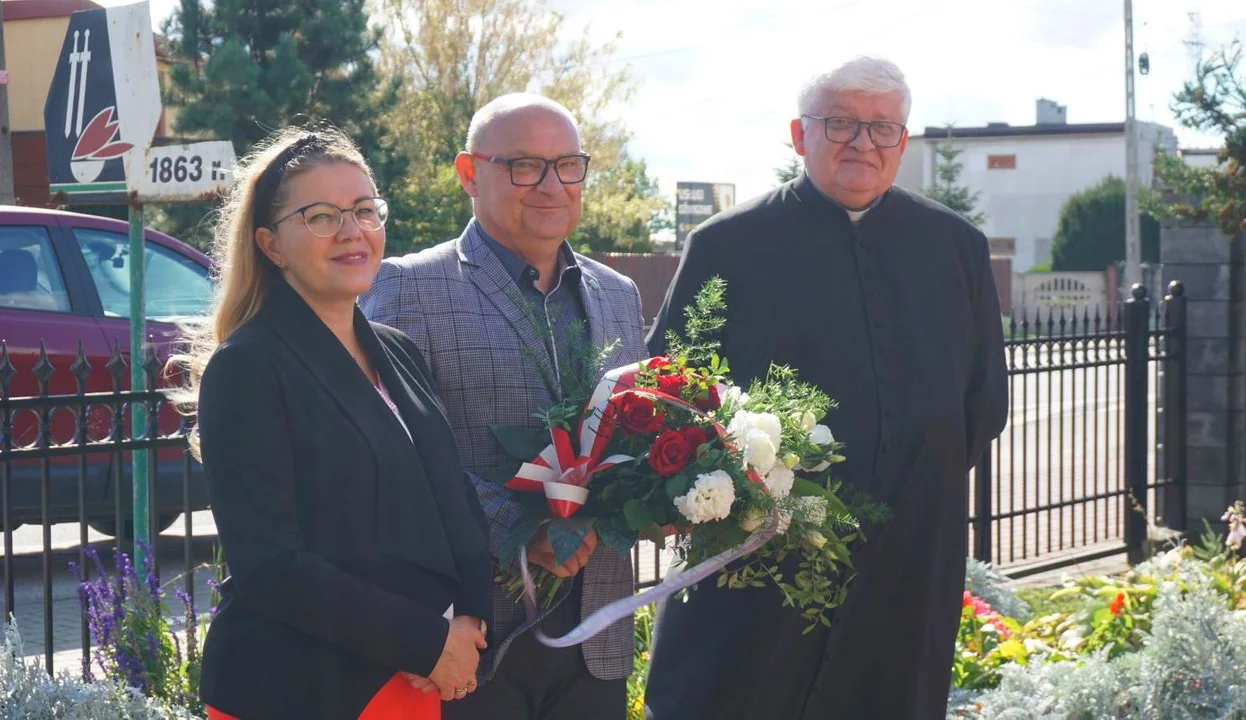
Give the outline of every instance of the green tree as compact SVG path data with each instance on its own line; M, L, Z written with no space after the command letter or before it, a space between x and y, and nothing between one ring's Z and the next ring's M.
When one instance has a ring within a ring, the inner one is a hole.
M179 62L171 69L165 102L178 110L175 130L180 136L228 138L240 156L274 129L290 124L331 123L354 138L373 165L383 195L393 180L405 172L404 158L382 152L386 132L378 117L396 98L396 86L382 81L373 62L380 31L369 27L365 0L216 0L208 5L196 0L183 0L163 29ZM165 207L166 230L202 246L212 230L209 203Z
M986 217L984 213L977 211L976 207L980 193L971 191L958 183L965 167L959 159L964 150L949 143L937 143L935 147L935 184L924 189L923 193L929 198L960 214L976 226L980 227L985 223Z
M1059 217L1057 230L1052 243L1052 269L1056 271L1098 271L1125 259L1125 184L1122 178L1109 176L1096 185L1073 195L1065 202ZM1157 262L1159 253L1159 224L1154 218L1146 214L1141 214L1141 261L1146 262Z
M1246 48L1239 39L1197 64L1194 79L1186 83L1175 96L1172 108L1178 120L1186 127L1223 136L1224 146L1219 156L1220 164L1215 168L1190 168L1178 157L1162 155L1156 160L1160 188L1168 197L1151 194L1145 206L1156 215L1181 219L1214 222L1230 237L1246 229L1246 73L1243 63Z
M471 216L471 203L459 187L453 168L454 156L463 148L470 119L477 109L502 93L530 90L565 104L578 119L583 147L593 157L584 189L584 216L576 233L568 240L580 250L645 250L652 227L659 226L670 199L663 198L644 164L628 152L629 132L619 121L608 119L607 109L630 99L634 86L628 72L609 63L618 39L597 45L586 30L566 43L563 16L548 9L542 0L379 0L386 32L381 44L380 68L398 81L397 103L383 116L392 133L385 146L410 161L404 179L393 187L394 214L389 235L391 252L403 252L436 244L456 236Z
M800 156L793 154L786 163L774 169L774 175L779 184L783 184L795 179L803 172L804 168L803 161ZM785 142L786 147L794 152L793 145L789 142Z

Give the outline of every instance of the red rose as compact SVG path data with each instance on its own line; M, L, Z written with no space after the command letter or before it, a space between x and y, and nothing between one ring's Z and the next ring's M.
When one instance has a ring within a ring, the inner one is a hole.
M647 369L654 370L666 367L670 365L669 357L665 356L657 356L649 360L647 364Z
M694 401L695 405L704 412L710 412L721 408L721 402L716 385L709 385L706 390L701 392Z
M662 476L669 476L678 472L688 465L690 458L688 443L685 437L680 431L668 430L659 435L650 450L649 463L652 469Z
M681 375L662 375L657 378L659 391L678 398L682 389L686 383L686 378Z
M655 403L648 398L631 392L624 392L614 400L616 407L618 423L627 434L641 434L661 431L663 425L663 417L657 413Z
M688 426L679 430L683 435L688 447L689 463L696 458L698 448L709 441L709 435L703 428L696 426Z

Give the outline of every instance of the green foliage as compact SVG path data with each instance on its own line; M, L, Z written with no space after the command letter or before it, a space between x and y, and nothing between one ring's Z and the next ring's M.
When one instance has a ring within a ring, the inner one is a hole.
M230 139L239 157L275 129L292 124L332 123L354 139L373 167L381 194L388 195L391 184L405 173L405 158L383 151L388 131L379 121L381 113L395 102L396 82L379 77L374 62L380 31L370 27L366 0L216 0L210 4L183 0L163 29L179 62L172 67L164 103L177 110L175 133L181 137ZM191 203L164 207L158 222L162 230L202 248L210 240L212 203Z
M1172 108L1178 120L1186 127L1223 136L1224 144L1217 168L1191 168L1176 157L1162 156L1157 163L1157 175L1163 196L1152 198L1148 208L1158 216L1187 221L1216 223L1220 230L1231 237L1246 228L1246 78L1242 64L1245 50L1241 40L1235 40L1226 47L1201 60L1196 67L1194 79L1187 82L1175 96Z
M1113 264L1125 260L1125 183L1120 177L1109 176L1096 185L1073 195L1065 203L1060 213L1056 234L1053 239L1051 268L1056 271L1100 271ZM1141 262L1157 262L1159 258L1159 224L1151 215L1140 214Z
M936 154L935 169L936 183L924 189L923 193L929 198L960 214L973 224L980 227L985 223L986 217L984 213L977 211L976 207L980 193L971 191L958 183L965 167L958 159L964 150L949 143L938 143L935 149Z
M428 247L457 236L471 215L471 201L459 186L453 165L456 154L464 149L469 120L480 107L503 93L535 91L564 104L578 119L583 150L593 157L583 189L584 212L578 229L569 240L575 249L598 251L648 251L650 233L672 202L662 197L644 162L629 155L630 132L619 122L606 120L609 109L630 99L634 86L626 69L610 63L618 38L600 44L585 30L580 34L569 33L562 15L540 0L379 0L380 20L385 28L379 62L384 73L397 81L396 103L383 112L384 125L392 132L383 145L408 161L404 175L391 188L392 209L389 253L403 253Z
M707 367L714 364L721 341L720 334L726 323L726 282L718 277L709 278L698 293L693 304L685 309L687 320L682 337L671 329L667 331L666 345L669 356L686 358L689 365L695 367Z
M804 169L803 161L800 156L793 154L786 163L775 168L773 172L776 180L781 184L786 183L797 178L803 173ZM791 142L785 142L784 145L794 152Z

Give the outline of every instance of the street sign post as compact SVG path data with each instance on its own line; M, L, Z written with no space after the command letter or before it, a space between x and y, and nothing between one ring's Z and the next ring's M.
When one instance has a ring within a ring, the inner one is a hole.
M145 202L173 202L199 199L227 189L235 162L232 143L218 141L153 148L153 137L162 112L150 13L147 1L130 5L72 13L44 109L51 196L68 203L126 203L129 207L130 319L130 370L132 393L147 391L143 359L146 351L144 273L145 260L143 215ZM132 500L136 567L143 567L143 545L150 546L148 508L149 450L133 451ZM146 433L148 421L144 402L131 403L132 438Z

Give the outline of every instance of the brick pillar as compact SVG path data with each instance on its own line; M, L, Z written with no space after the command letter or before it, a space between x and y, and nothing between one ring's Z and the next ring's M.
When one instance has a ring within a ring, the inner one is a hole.
M1167 223L1162 227L1161 248L1165 288L1172 280L1182 280L1187 300L1187 439L1187 530L1197 536L1202 530L1205 517L1216 527L1226 507L1244 494L1243 480L1246 476L1246 429L1243 422L1243 370L1246 363L1246 313L1243 309L1246 257L1241 236L1235 242L1211 225L1201 226Z

